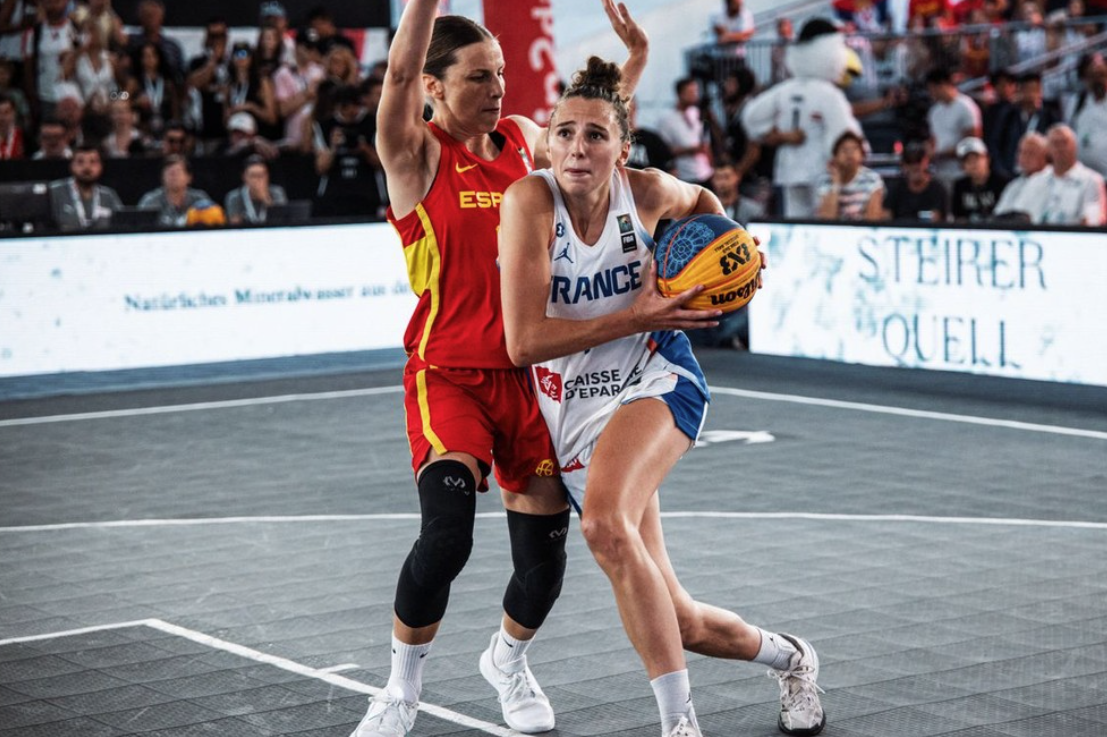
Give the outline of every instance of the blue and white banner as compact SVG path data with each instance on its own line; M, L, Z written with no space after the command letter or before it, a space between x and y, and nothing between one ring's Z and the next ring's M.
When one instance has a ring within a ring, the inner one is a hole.
M911 228L792 224L752 224L769 258L764 287L750 305L751 350L758 353L824 359L880 366L895 366L965 372L1029 379L1107 385L1107 287L1107 238L1103 233Z
M223 230L31 238L0 241L0 376L138 368L400 347L405 327L416 301L408 285L405 262L398 236L388 224L358 224L278 229Z

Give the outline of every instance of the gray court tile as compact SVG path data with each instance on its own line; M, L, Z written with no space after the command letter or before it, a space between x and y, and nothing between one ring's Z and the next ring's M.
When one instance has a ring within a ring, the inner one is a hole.
M46 651L37 646L41 643L16 642L0 646L0 678L5 671L3 671L3 664L12 661L16 661L37 658L41 657Z
M0 706L0 724L11 728L56 722L75 717L75 713L40 699Z
M351 728L360 719L345 709L337 708L329 704L317 702L273 711L255 713L242 716L241 720L278 734L284 734L324 727L349 724Z
M165 694L169 694L179 698L192 698L250 690L266 685L236 670L221 670L153 682L149 684L151 688Z
M1107 703L1101 703L1089 707L1071 710L1073 715L1085 720L1094 721L1107 725Z
M93 715L103 712L119 711L147 706L152 706L176 700L176 698L139 685L121 685L91 692L49 697L48 702L78 714Z
M1050 710L1021 703L1000 697L986 694L929 703L917 703L911 708L938 716L953 718L977 726L994 725L1006 722L1030 719L1048 713Z
M1103 723L1083 720L1071 714L1061 713L1054 713L1028 719L996 725L992 727L1002 734L1012 737L1102 737L1104 733L1103 728Z
M192 697L191 702L229 716L240 716L258 712L274 711L318 702L319 699L282 686L270 685L251 689L227 691L206 696Z
M223 716L219 712L201 707L188 701L178 700L139 708L110 712L99 712L93 715L96 720L125 731L137 733L169 728L200 724L215 721Z
M143 737L269 737L275 733L253 724L234 718L228 718L204 722L142 732Z
M0 706L7 706L26 702L33 699L33 697L11 690L0 685Z
M62 721L19 727L14 726L0 730L4 737L59 737L63 735L71 735L83 737L123 737L126 732L86 717L77 717Z
M98 671L86 669L64 674L9 683L9 688L37 698L47 698L80 695L125 686L126 682Z
M927 713L912 707L904 707L893 710L834 721L835 728L841 727L860 734L879 735L912 735L912 737L930 737L934 735L945 735L973 725L956 719Z
M10 685L32 680L79 672L85 670L81 665L57 656L37 653L28 645L23 645L18 652L24 656L17 660L6 660L0 661L0 684ZM0 652L7 650L9 646L0 647Z
M141 642L130 642L125 644L64 652L59 652L58 656L88 668L97 669L103 669L118 665L138 664L167 659L172 654L160 648Z
M817 644L833 737L989 736L1083 734L1088 723L1103 726L1107 576L1101 530L802 519L666 519L670 552L688 590L768 628L798 632ZM312 667L357 663L347 677L380 687L388 674L388 624L397 571L418 529L417 520L365 521L59 531L0 534L0 588L15 608L8 619L0 607L0 638L152 616ZM308 402L112 421L107 436L93 423L57 423L0 434L0 464L18 447L34 464L16 459L22 488L14 501L0 489L0 506L25 523L111 519L125 509L144 517L417 511L417 500L404 456L402 405L396 395L339 402ZM767 427L779 438L773 444L699 448L677 467L662 493L666 510L763 512L796 511L1045 518L1107 521L1107 499L1089 470L1102 460L1102 443L720 396L709 418L709 427ZM366 708L364 696L173 635L138 626L107 636L68 637L0 648L0 680L13 707L28 703L4 676L13 661L34 681L65 675L51 655L124 682L101 691L52 697L53 704L89 711L53 725L71 726L105 711L113 723L145 692L152 721L133 723L163 737L303 735L345 737ZM532 665L557 707L561 737L589 734L656 737L656 708L641 665L621 629L607 581L594 565L574 523L565 591L532 653ZM975 396L978 381L892 372L838 369L831 381L799 362L772 376L750 373L750 358L728 354L711 379L722 384L1063 424L1107 429L1107 392L1081 393L1077 403L1027 402L1022 391ZM510 559L503 518L477 520L477 547L455 591L425 679L427 701L499 724L498 704L476 669L477 657L496 627ZM775 687L759 666L689 658L699 713L709 735L775 736ZM416 734L473 736L475 732L423 714ZM733 473L735 462L743 467L744 487L705 495L705 484ZM191 402L229 394L230 388L199 387L172 395ZM88 401L114 406L96 397L36 405L44 415ZM494 493L479 500L481 512L498 509ZM135 468L136 453L160 463ZM152 393L140 399L154 405L171 401ZM81 478L66 478L66 468L81 468Z
M1046 676L1040 672L1039 682L1016 688L1005 688L1011 684L1004 681L995 690L996 696L1021 703L1053 710L1058 710L1107 705L1107 673L1099 673L1084 677L1074 678L1061 675Z

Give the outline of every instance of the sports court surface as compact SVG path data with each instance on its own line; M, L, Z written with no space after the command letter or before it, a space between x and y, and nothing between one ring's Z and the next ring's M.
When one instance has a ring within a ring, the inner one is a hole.
M398 568L417 532L417 500L409 473L397 368L374 371L188 380L187 385L0 402L0 735L101 737L138 734L162 737L306 735L346 737L387 675L390 604ZM1107 389L827 364L717 351L699 351L715 393L704 445L685 457L661 492L669 550L688 590L704 600L735 609L753 623L810 638L820 654L830 737L1101 737L1107 734ZM656 737L658 715L646 677L621 628L605 578L592 561L574 524L565 592L530 653L532 666L557 711L558 735ZM477 541L427 668L423 708L414 735L507 735L492 691L477 672L477 660L498 622L500 597L510 569L505 521L495 492L480 500ZM708 737L776 735L776 686L761 666L691 657L689 666L701 725Z

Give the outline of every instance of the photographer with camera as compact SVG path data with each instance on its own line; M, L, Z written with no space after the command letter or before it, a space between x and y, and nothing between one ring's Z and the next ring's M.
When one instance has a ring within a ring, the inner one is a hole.
M346 85L334 90L334 110L329 118L314 125L315 168L320 177L313 215L320 217L381 217L382 198L377 174L383 175L375 147L376 121L362 106L360 93L356 87Z
M203 53L191 60L187 77L188 121L203 153L207 152L225 136L225 121L223 115L223 95L229 80L228 68L229 30L225 19L213 16L206 24Z

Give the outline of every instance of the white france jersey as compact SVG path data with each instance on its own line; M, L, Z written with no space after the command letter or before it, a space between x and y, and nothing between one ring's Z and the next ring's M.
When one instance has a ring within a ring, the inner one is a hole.
M540 406L565 473L581 467L582 454L589 450L617 408L626 401L649 396L661 396L673 391L679 375L690 380L707 399L708 387L685 334L680 331L656 331L621 338L578 353L531 366ZM547 303L546 316L574 320L590 319L629 307L643 288L654 247L653 238L640 221L626 173L619 168L613 173L609 208L604 229L595 245L585 244L575 232L559 188L550 169L532 172L546 181L554 200L554 238L550 248L551 288Z

